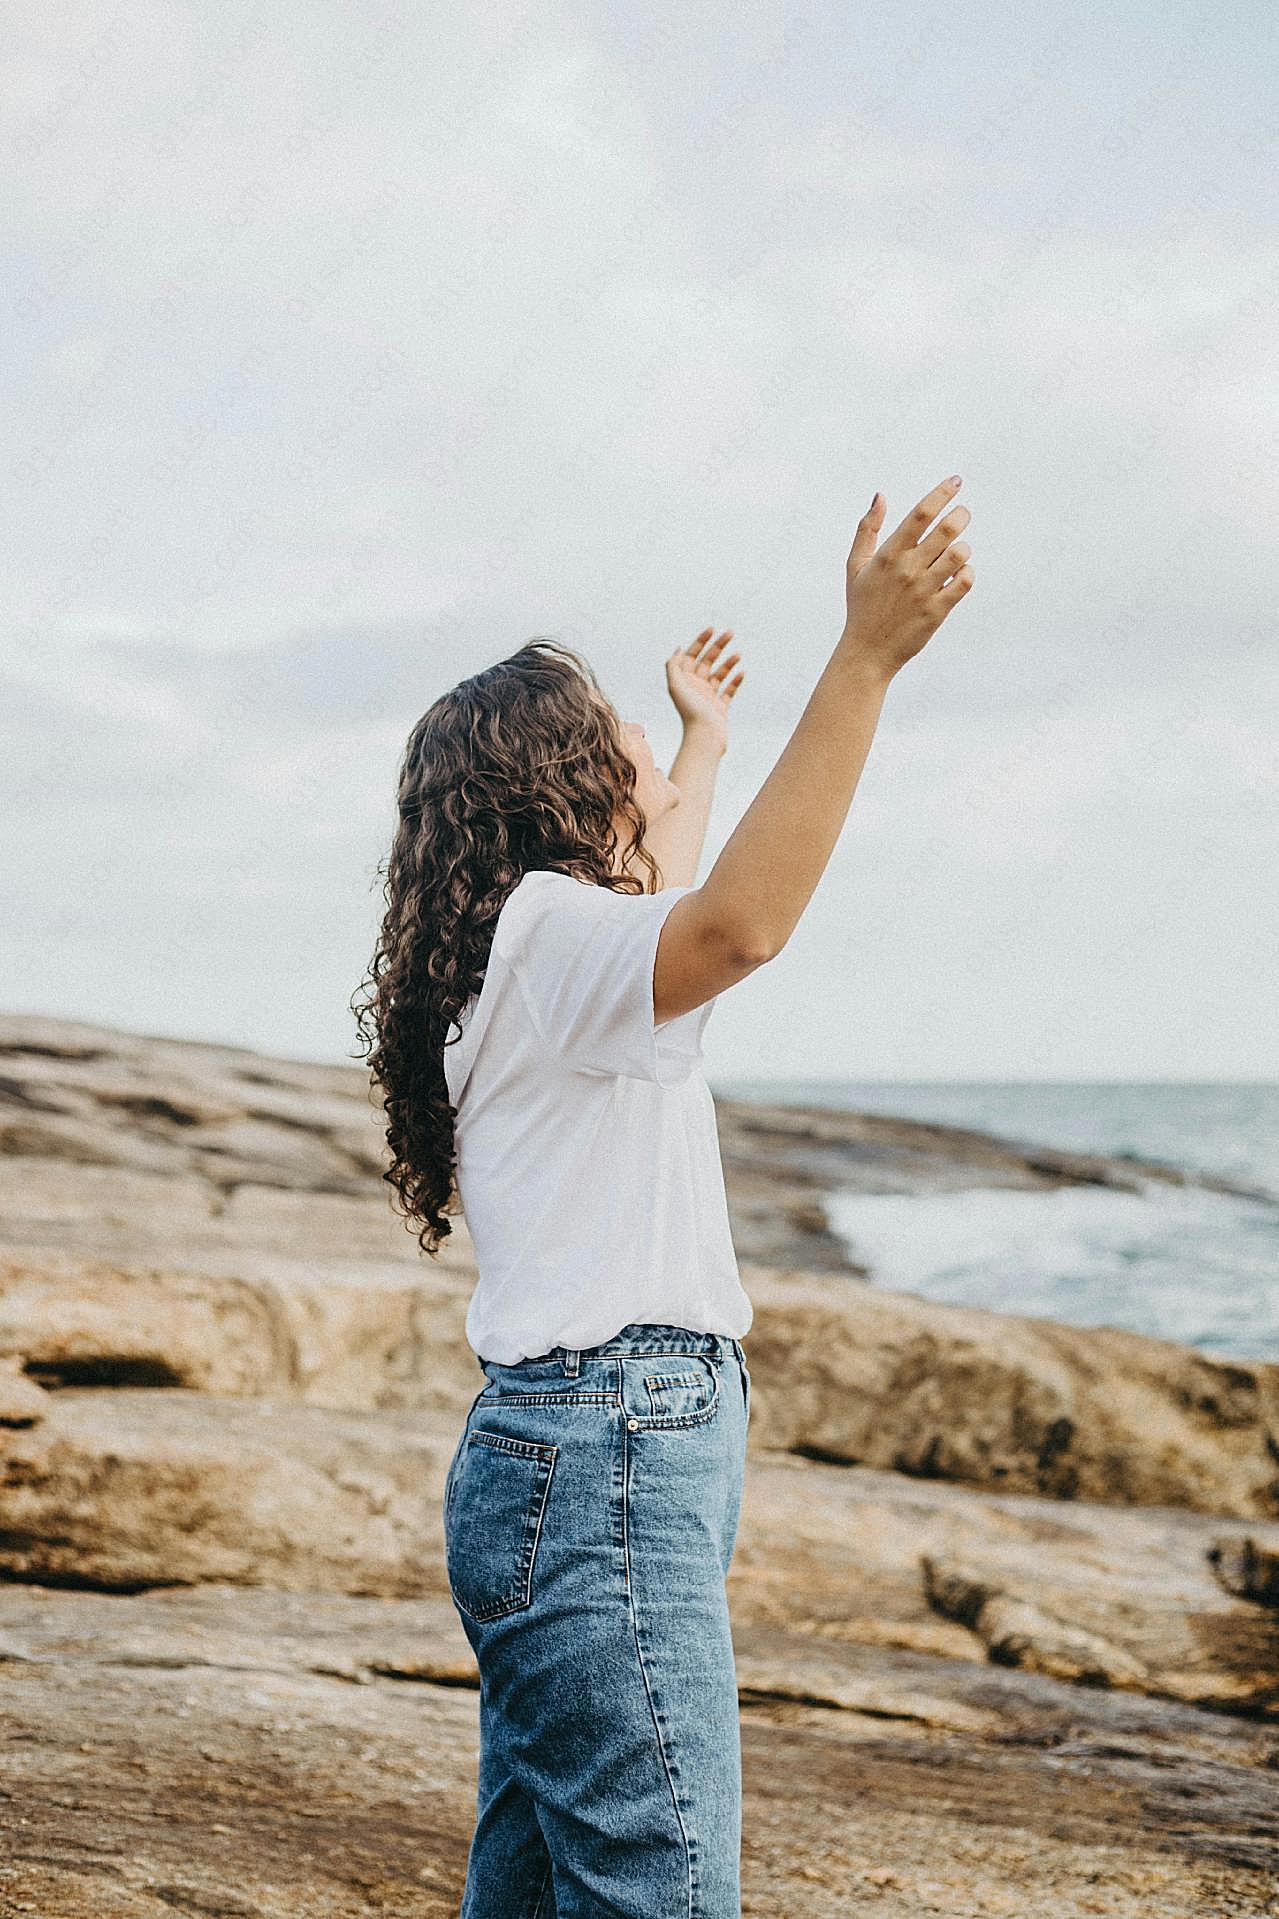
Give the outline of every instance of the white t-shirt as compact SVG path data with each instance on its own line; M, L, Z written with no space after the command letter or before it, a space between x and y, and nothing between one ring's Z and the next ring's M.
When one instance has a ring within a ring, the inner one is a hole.
M713 1100L702 1069L701 1036L716 998L655 1027L652 974L661 924L688 886L629 896L555 870L526 872L500 909L483 986L449 1031L443 1065L455 1119L458 1187L480 1274L466 1316L466 1338L479 1357L510 1365L559 1345L585 1348L601 1343L630 1322L655 1322L743 1337L753 1318L732 1245Z

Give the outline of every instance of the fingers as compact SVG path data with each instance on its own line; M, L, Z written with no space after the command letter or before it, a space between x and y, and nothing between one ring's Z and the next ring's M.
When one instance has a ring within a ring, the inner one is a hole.
M856 572L874 554L879 530L882 525L886 504L881 493L876 491L870 507L859 522L848 559L849 571Z
M930 490L905 517L899 525L884 541L879 549L881 555L892 556L918 544L935 518L951 503L961 483L960 476L951 476Z
M686 650L696 661L699 668L706 666L714 662L732 634L732 629L725 630L717 641L708 647L706 643L711 637L714 631L713 627L706 627Z
M718 690L723 690L723 682L733 666L741 659L740 652L735 652L720 661L719 656L727 643L733 636L732 629L726 629L712 645L705 645L715 630L709 627L701 632L687 651L694 663L696 672L716 684Z
M973 584L974 570L970 564L965 563L934 597L934 604L941 604L947 611L967 593Z
M926 578L934 584L942 584L954 574L971 555L971 547L967 542L958 541L943 547L939 555L925 570Z
M918 562L925 568L931 568L943 555L971 520L971 511L962 503L949 511L919 544L917 552Z
M734 652L723 659L709 677L717 692L722 697L730 697L744 677L744 669L738 671L732 684L726 684L728 675L741 657L740 652ZM718 645L722 646L731 636L731 628L722 637Z

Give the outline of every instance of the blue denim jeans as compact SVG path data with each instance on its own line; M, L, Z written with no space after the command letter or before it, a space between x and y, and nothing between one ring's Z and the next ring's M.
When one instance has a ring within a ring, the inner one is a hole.
M661 1324L633 1323L594 1349L553 1349L512 1366L483 1361L487 1382L473 1402L447 1474L443 1511L449 1587L481 1676L477 1816L460 1919L740 1919L741 1753L735 1667L725 1586L738 1528L749 1412L749 1372L738 1340Z

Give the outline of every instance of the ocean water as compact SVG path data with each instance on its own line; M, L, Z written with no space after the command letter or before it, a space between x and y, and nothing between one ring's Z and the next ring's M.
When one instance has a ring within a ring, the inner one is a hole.
M1150 1183L1137 1195L1081 1186L1027 1193L996 1188L918 1196L833 1194L827 1202L831 1224L879 1284L936 1299L1092 1325L1112 1325L1182 1341L1214 1355L1279 1360L1279 1083L773 1082L715 1082L725 1094L868 1111L979 1129L1024 1143L1153 1159L1192 1172L1215 1173L1275 1195L1272 1203Z

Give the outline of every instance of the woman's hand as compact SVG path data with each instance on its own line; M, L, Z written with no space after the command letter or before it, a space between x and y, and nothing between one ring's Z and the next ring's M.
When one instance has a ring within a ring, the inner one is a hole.
M678 650L665 662L668 691L687 732L704 735L715 742L721 752L726 748L729 706L744 678L743 668L728 676L741 655L735 652L721 660L720 655L732 635L731 629L723 631L717 640L712 639L714 628L706 628L688 648Z
M876 551L876 541L883 522L885 503L879 492L859 524L847 563L845 644L890 676L921 650L955 604L968 592L973 580L969 544L955 539L972 518L966 506L953 507L929 533L932 521L949 506L961 482L957 476L940 483L921 500Z

